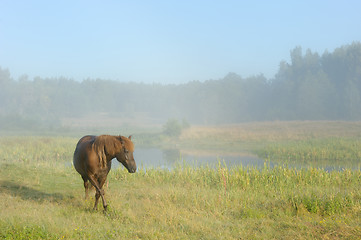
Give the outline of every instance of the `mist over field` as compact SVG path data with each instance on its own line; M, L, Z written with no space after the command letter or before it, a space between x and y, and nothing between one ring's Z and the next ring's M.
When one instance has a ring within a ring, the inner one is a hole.
M139 127L160 126L170 119L175 119L197 125L217 125L256 121L291 120L361 120L361 45L360 41L338 47L332 52L317 53L297 47L290 51L290 62L280 61L278 73L269 80L261 74L255 76L244 78L238 73L229 73L224 78L201 81L193 81L183 84L149 84L130 82L125 79L118 81L103 79L87 79L81 82L59 76L55 78L43 78L37 77L30 79L25 75L13 80L10 69L0 68L0 131L23 130L74 129L100 129L121 128L127 126Z

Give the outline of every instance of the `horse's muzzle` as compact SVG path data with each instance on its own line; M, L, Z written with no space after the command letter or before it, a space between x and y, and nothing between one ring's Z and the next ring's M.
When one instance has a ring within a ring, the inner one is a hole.
M136 172L136 168L131 168L127 170L129 171L127 172L131 173L135 173Z

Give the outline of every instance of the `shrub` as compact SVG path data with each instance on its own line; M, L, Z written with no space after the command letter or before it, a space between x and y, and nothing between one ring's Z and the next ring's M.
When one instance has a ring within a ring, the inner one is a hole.
M181 123L176 119L169 119L163 127L163 133L168 136L173 137L178 137L180 136L185 125L183 120L183 123Z

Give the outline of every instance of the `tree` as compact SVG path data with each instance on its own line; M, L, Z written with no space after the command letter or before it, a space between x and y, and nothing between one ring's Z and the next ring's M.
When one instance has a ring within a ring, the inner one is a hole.
M163 127L163 133L168 136L173 137L179 137L181 135L182 131L182 125L178 120L174 119L169 119Z

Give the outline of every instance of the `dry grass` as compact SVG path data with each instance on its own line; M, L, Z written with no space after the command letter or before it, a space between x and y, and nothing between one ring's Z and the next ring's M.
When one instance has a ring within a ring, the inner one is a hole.
M326 121L301 121L281 122L275 121L277 122L262 122L244 123L235 125L215 126L206 127L196 126L184 130L179 140L185 141L190 140L200 140L209 139L209 141L215 141L219 139L231 141L233 140L238 141L270 141L293 140L301 140L311 138L345 137L361 137L361 122L348 122Z

